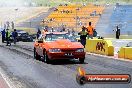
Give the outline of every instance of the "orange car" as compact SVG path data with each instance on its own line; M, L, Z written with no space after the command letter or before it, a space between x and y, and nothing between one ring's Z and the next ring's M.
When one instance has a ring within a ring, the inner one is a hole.
M83 45L79 42L76 41L73 37L68 35L67 33L63 32L55 32L49 33L51 32L47 32L44 34L39 36L41 37L37 38L39 39L35 41L34 46L34 58L36 59L40 59L45 62L47 63L51 60L62 59L79 59L80 62L83 63L85 58L85 54Z

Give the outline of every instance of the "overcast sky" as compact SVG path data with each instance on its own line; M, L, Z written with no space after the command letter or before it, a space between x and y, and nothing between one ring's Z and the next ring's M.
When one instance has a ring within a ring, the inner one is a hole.
M22 5L24 2L24 0L0 0L0 4L8 6L7 5L11 6L9 5Z
M21 6L28 3L29 2L33 0L0 0L0 5L7 6Z

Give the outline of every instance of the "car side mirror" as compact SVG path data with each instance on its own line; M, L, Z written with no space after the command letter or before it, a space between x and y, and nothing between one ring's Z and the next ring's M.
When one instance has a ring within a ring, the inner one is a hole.
M43 41L38 41L38 43L43 43Z

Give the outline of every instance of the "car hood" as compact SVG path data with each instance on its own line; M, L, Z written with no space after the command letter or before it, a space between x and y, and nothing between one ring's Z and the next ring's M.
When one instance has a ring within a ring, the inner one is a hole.
M71 41L67 39L62 39L64 40L59 40L52 42L47 42L47 43L50 49L51 48L84 48L82 44L79 42L71 42Z

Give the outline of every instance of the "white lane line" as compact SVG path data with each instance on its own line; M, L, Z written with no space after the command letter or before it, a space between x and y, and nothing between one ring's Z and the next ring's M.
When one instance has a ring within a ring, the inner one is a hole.
M16 88L10 80L5 74L3 70L2 69L1 67L0 70L0 74L4 80L7 84L9 88Z
M90 55L102 57L112 59L123 61L130 62L132 62L132 60L129 59L119 58L115 56L107 56L98 54L86 52L88 53L85 53Z

